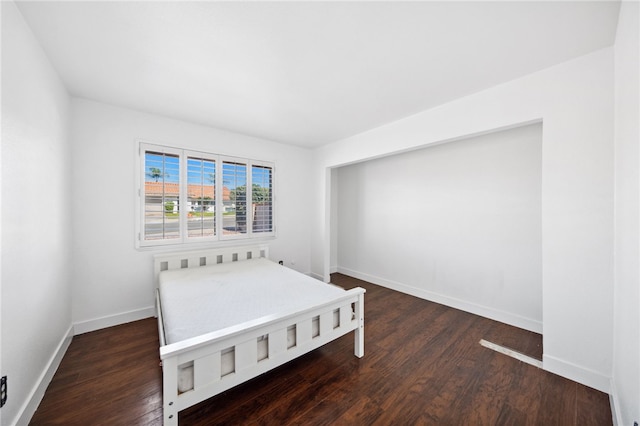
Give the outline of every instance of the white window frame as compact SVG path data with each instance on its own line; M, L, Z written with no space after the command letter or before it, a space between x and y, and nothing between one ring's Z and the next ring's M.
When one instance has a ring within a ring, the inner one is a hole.
M142 141L138 141L136 153L136 211L135 246L139 249L168 246L187 246L207 244L212 245L229 241L272 238L276 236L276 168L274 162L218 154ZM179 194L179 238L150 240L144 240L145 224L145 154L150 151L179 156L180 173L179 180L180 189ZM189 157L205 159L215 162L215 201L216 227L214 236L200 237L189 237L188 232L188 211L186 207L188 198L188 161ZM242 163L246 165L247 223L245 233L225 235L223 231L224 203L223 194L224 184L222 176L224 162ZM254 219L252 205L252 166L270 167L272 172L271 189L272 196L271 203L271 232L254 232L252 224Z

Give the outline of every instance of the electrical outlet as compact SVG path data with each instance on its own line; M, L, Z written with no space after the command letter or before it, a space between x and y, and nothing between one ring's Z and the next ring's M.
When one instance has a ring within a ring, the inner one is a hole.
M0 407L2 407L5 405L7 398L7 376L2 376L0 380Z

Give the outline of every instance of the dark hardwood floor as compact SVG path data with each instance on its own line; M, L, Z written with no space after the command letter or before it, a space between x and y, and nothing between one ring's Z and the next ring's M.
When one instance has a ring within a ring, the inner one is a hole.
M610 425L612 421L608 395L547 372L481 346L479 340L484 339L538 358L542 356L542 341L539 335L334 273L333 282L346 288L361 286L367 289L365 300L365 356L360 360L353 355L353 338L350 334L294 361L180 413L180 425L250 424L299 425L353 424L358 425ZM161 370L159 366L157 327L154 318L75 336L32 421L31 425L161 425L162 419Z

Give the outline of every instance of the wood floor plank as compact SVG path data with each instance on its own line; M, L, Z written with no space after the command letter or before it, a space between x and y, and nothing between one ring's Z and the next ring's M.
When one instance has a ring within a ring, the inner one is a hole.
M542 340L540 335L397 292L340 274L332 274L332 282L345 288L360 286L367 289L365 300L365 356L359 360L353 354L353 335L345 336L274 370L181 412L180 424L184 426L229 424L274 425L372 425L405 424L424 425L447 424L511 425L608 425L613 423L607 395L481 346L478 340L485 339L539 359L542 355ZM151 318L74 337L65 356L32 420L31 425L134 425L157 426L162 425L162 373L159 365L157 323Z

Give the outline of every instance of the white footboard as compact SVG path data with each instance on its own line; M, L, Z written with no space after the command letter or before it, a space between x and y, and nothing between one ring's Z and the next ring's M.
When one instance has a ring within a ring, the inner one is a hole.
M165 425L177 425L179 411L220 393L302 355L352 331L355 335L355 355L361 358L364 354L364 288L355 288L345 292L344 296L329 302L301 311L284 315L272 315L172 344L160 346L163 371L163 401ZM185 365L192 376L192 389L182 392L178 391L179 372L185 370ZM231 361L231 367L223 365L223 357ZM163 340L162 321L159 317L160 335Z

